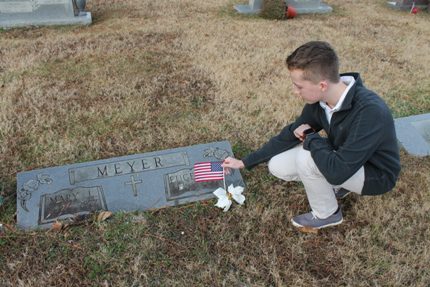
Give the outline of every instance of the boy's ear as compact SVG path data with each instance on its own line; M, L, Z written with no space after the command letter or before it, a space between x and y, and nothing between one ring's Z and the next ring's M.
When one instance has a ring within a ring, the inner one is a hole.
M319 85L322 92L323 92L327 91L328 87L328 82L325 80L321 81L320 81Z

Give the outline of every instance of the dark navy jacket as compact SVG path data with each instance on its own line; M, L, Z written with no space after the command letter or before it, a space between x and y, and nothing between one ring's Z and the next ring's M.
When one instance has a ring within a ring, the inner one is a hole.
M340 110L334 113L329 125L323 108L318 103L305 105L301 114L294 123L287 126L277 135L259 149L243 159L246 168L250 169L260 163L268 161L272 157L301 143L294 135L293 131L302 124L308 124L317 131L324 130L328 137L322 137L317 133L307 136L303 144L304 149L309 150L318 168L331 185L340 185L352 176L364 165L365 179L362 195L375 195L385 193L394 187L400 171L399 149L396 137L393 118L389 109L382 99L364 86L358 73L347 73L340 76L353 76L356 81L347 94Z

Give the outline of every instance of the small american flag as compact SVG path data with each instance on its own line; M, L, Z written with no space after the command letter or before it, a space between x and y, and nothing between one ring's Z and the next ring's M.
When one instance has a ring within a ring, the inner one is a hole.
M194 163L194 174L195 182L213 181L222 180L224 179L224 172L222 166L221 167L222 162L202 162L198 163Z

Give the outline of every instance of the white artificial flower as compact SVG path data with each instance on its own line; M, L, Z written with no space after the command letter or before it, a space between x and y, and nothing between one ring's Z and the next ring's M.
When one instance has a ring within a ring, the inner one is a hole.
M224 208L224 212L228 211L232 203L232 202L227 193L222 187L219 188L213 192L216 197L217 195L218 200L216 204L214 205L220 208Z
M213 192L215 196L217 196L218 200L215 206L222 208L224 212L228 211L231 206L233 198L237 203L241 205L243 204L245 200L245 196L242 195L244 188L240 186L235 187L231 184L228 188L228 192L223 189L224 188L219 188Z
M241 194L243 193L244 188L240 186L235 187L231 184L228 188L228 192L230 193L232 197L237 203L241 205L243 204L245 200L245 196Z

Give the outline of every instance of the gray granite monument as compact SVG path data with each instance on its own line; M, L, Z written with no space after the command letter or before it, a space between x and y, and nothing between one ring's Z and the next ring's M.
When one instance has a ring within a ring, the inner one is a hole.
M400 118L395 119L395 125L397 137L400 145L404 147L407 152L413 155L418 156L430 156L430 113L424 114Z
M65 220L103 210L108 210L114 212L122 211L149 210L214 198L213 191L220 187L224 187L223 180L203 182L194 182L193 164L200 162L219 162L228 156L233 156L230 144L225 141L173 149L126 156L96 161L22 172L17 174L17 226L23 229L48 228L57 220ZM225 177L226 185L245 186L239 170L235 170Z
M26 26L60 25L69 25L78 24L87 25L92 23L91 12L84 12L85 4L85 0L0 0L0 27L7 28Z
M326 4L321 2L320 0L285 0L287 6L291 6L295 8L298 14L315 13L325 13L332 12L332 8ZM241 5L235 5L234 7L237 12L243 14L256 14L260 13L263 5L263 0L249 0L249 4Z
M332 12L332 7L331 7L319 0L286 0L287 6L291 6L295 8L297 12L297 14L327 13Z
M243 14L259 14L262 8L262 1L264 0L249 0L249 4L243 4L245 5L239 4L234 6L235 9L238 13Z
M411 10L414 4L416 8L423 9L427 9L429 4L429 0L398 0L396 1L388 1L387 4L390 7L395 9L404 10Z

